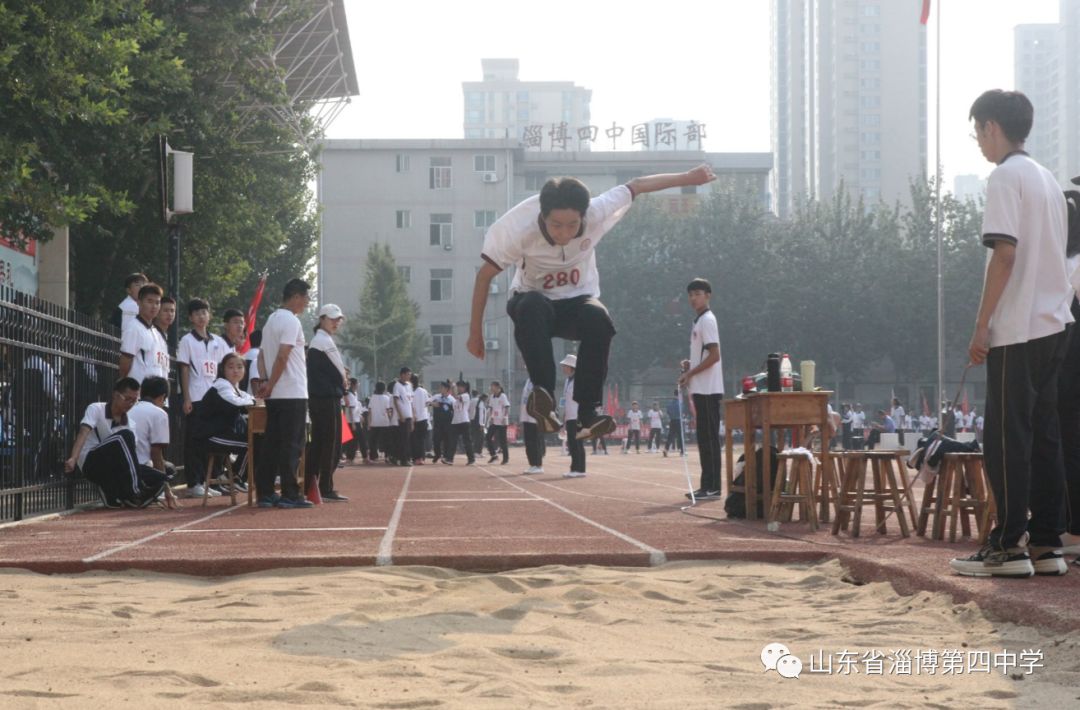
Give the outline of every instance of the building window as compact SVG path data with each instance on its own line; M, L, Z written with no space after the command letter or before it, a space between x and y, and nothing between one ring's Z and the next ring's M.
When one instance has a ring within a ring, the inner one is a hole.
M465 122L474 124L483 122L483 111L478 109L468 109L465 113Z
M480 92L467 92L465 98L466 105L471 107L476 106L483 106L484 102L484 94Z
M498 322L493 320L484 322L483 331L485 340L493 340L498 338Z
M861 132L861 142L866 145L879 145L881 142L881 134L878 132Z
M496 169L496 156L491 154L479 154L474 156L474 172L494 172Z
M880 60L862 60L860 63L861 70L866 71L880 71Z
M439 214L431 214L430 218L429 241L430 246L447 246L452 245L453 235L452 214L441 213Z
M862 13L864 17L878 17L880 14L880 7L876 5L868 5L863 5L863 13Z
M411 266L402 266L398 265L398 272L401 277L406 284L411 283Z
M869 126L880 126L880 114L862 114L862 125Z
M861 159L864 161L879 161L881 154L880 150L862 150L861 153Z
M450 301L452 298L452 277L453 273L452 269L431 269L430 292L430 301Z
M453 356L453 325L431 325L432 356Z
M874 54L879 53L880 49L880 43L875 41L873 42L863 42L861 46L862 52L867 53Z
M410 168L410 155L400 153L396 155L396 172L408 172Z
M547 175L545 173L533 172L528 172L525 176L525 189L528 191L539 191L543 186L547 179Z
M484 137L484 129L480 128L467 128L465 132L465 137L469 139L478 139Z
M411 214L409 210L396 210L396 228L403 229L411 227Z
M475 227L485 229L491 226L497 219L497 213L493 210L477 210L474 214L474 223Z
M447 157L430 157L429 178L429 185L430 189L448 189L452 187L452 177L451 158Z
M863 109L873 109L880 108L880 96L876 95L865 95L860 98L860 104Z

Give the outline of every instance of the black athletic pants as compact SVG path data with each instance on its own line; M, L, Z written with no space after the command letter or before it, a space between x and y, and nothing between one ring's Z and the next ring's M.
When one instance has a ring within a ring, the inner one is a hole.
M551 339L555 337L580 341L575 375L574 400L582 407L595 410L602 402L602 390L606 379L611 340L616 332L611 318L605 306L597 298L582 296L568 299L552 300L537 292L517 292L508 300L507 311L515 325L515 340L524 360L530 377L535 387L541 387L555 397L556 367Z
M1080 536L1080 335L1075 324L1070 329L1066 353L1059 375L1059 395L1058 408L1065 473L1066 497L1066 514L1067 532ZM1072 314L1080 324L1080 303L1075 298L1072 305Z
M408 465L412 463L414 456L412 449L413 419L410 418L399 421L397 434L396 451L395 455L398 459L399 464Z
M640 452L640 430L636 429L629 429L625 449L628 452L632 444L634 446L636 451Z
M506 464L509 459L508 454L507 425L495 425L493 424L488 427L486 442L490 456L496 456L497 450L501 448L502 454L502 463Z
M660 427L654 427L650 429L649 439L647 447L649 449L658 450L660 447L660 441L662 432Z
M676 446L682 454L684 450L684 445L682 437L681 421L672 420L669 424L667 439L665 445L665 450L670 450Z
M1067 331L1027 342L990 348L987 360L987 389L984 440L984 464L996 501L997 519L988 541L996 550L1016 546L1025 531L1030 532L1030 545L1057 547L1065 525L1065 485L1058 406L1058 375L1065 353L1070 327Z
M426 455L426 438L429 424L429 420L424 420L414 421L414 426L412 436L411 450L412 460L424 459Z
M575 420L570 420L565 423L566 429L567 440L566 444L571 458L571 464L570 469L572 472L585 473L586 469L584 441L576 440L576 435L580 429L579 421Z
M101 490L107 506L119 506L124 500L136 505L143 505L153 500L161 491L166 483L165 474L150 467L137 464L135 434L129 429L121 429L88 452L81 469L85 478L96 484Z
M543 437L536 423L528 422L522 422L523 428L523 434L527 459L530 466L535 467L542 467L545 447Z
M307 399L267 399L267 419L262 459L257 467L256 485L258 497L268 497L274 493L274 479L280 475L282 498L297 499L301 497L297 475L300 456L305 444L307 409Z
M719 432L722 394L692 394L696 415L696 427L701 467L700 488L707 491L721 491L721 469L722 451Z
M342 419L340 401L340 397L313 397L308 400L309 414L311 422L311 440L307 450L305 473L307 486L314 477L318 477L319 493L326 494L335 490L333 478L341 455Z
M444 458L452 463L455 456L458 439L462 442L463 449L469 463L473 463L475 459L473 450L469 423L451 424L451 435L448 442L448 446L444 453Z

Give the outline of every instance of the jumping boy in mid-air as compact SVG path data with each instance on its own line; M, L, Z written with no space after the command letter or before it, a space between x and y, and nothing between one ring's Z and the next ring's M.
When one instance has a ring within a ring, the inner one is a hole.
M637 195L677 187L703 185L716 179L711 166L703 165L686 172L639 177L592 198L585 184L575 178L549 179L538 196L527 198L498 219L487 231L481 255L484 262L477 273L474 289L468 351L481 360L484 356L483 321L491 280L510 265L516 268L507 310L515 325L515 339L535 388L526 407L531 415L557 430L562 425L554 413L556 372L552 337L580 341L574 400L580 405L578 439L591 439L613 431L616 423L610 416L597 414L607 373L608 356L615 329L608 311L601 302L595 250L602 237L625 215Z

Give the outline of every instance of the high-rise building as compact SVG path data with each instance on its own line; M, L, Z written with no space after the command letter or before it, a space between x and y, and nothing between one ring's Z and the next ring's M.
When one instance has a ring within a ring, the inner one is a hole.
M1071 0L1060 0L1059 23L1017 25L1014 34L1014 56L1015 86L1029 97L1034 107L1034 123L1025 148L1034 158L1053 172L1064 185L1070 178L1080 175L1080 58L1080 4Z
M921 0L773 0L771 10L772 135L775 166L772 178L777 213L785 217L798 199L831 199L840 188L868 202L908 200L910 180L925 178L927 161L927 102L926 31L919 21Z
M483 80L479 82L463 82L464 104L464 138L469 139L511 139L517 141L528 139L527 130L537 131L541 150L550 150L561 126L569 139L564 148L571 150L589 150L589 143L578 141L577 128L590 124L590 107L591 91L568 81L521 81L518 77L519 63L517 59L481 59Z

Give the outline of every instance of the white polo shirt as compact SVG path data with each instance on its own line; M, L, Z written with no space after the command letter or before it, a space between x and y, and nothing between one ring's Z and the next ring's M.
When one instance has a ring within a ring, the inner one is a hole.
M619 185L591 199L586 215L583 234L564 246L558 246L541 232L539 195L535 195L518 204L495 222L485 235L482 258L502 271L512 265L516 268L511 291L537 291L554 300L600 295L599 280L594 252L602 237L625 215L632 203L633 194L627 185Z
M579 406L574 397L574 376L572 376L565 381L563 394L564 420L567 421L577 420L579 412Z
M1022 343L1059 333L1073 320L1070 309L1074 291L1069 279L1065 255L1067 235L1067 205L1061 188L1052 174L1023 152L1016 152L1008 156L993 170L988 179L982 231L984 245L992 249L999 242L1011 243L1017 248L1012 272L990 321L990 347ZM988 250L987 265L993 255Z
M265 380L270 378L281 345L292 345L284 371L272 390L269 399L308 399L305 346L306 342L300 320L288 309L278 308L267 320L263 327L263 338L261 348L265 365L269 372L265 374Z
M711 310L707 310L695 319L691 333L690 352L690 369L695 368L704 360L707 354L706 346L713 344L720 348L717 322ZM688 386L688 390L691 395L696 394L708 395L723 394L722 359L719 359L715 364L706 370L691 377Z
M132 407L129 413L135 434L138 463L152 467L151 446L156 445L162 445L167 446L170 442L169 420L167 412L147 400L141 400Z
M430 419L430 411L428 407L430 396L427 390L421 386L414 389L412 397L412 406L413 418L415 422L426 421Z
M489 406L491 413L490 425L505 426L509 424L509 418L510 402L508 397L505 392L501 392L498 396L492 395L489 399Z
M369 426L373 428L381 428L390 426L389 411L392 407L392 403L390 397L385 394L372 394L369 399L369 409L370 413Z
M626 412L626 416L629 423L629 430L640 431L644 414L641 410L635 411L632 409Z
M397 415L400 421L413 418L413 391L411 383L407 382L404 383L397 379L393 384L392 389L392 394Z
M662 428L662 417L660 411L655 409L650 408L647 413L647 415L649 420L650 428L657 429Z
M469 418L470 404L470 395L467 393L462 393L454 396L452 424L468 424L470 420Z
M122 335L120 348L121 354L131 356L132 363L129 375L141 384L146 377L153 376L168 377L170 363L167 344L160 331L151 324L147 324L140 317L136 317L129 322Z
M139 309L138 302L129 295L117 306L121 312L121 334L127 326L138 315Z
M78 460L79 468L83 466L88 453L114 434L124 429L135 431L135 425L129 412L118 424L114 424L109 412L111 408L110 403L104 402L96 402L87 406L80 424L92 428L90 434L80 453Z
M234 350L224 339L209 332L205 340L193 330L183 336L178 344L177 355L177 363L188 366L188 396L192 402L199 402L213 385L218 375L218 366L225 355Z

